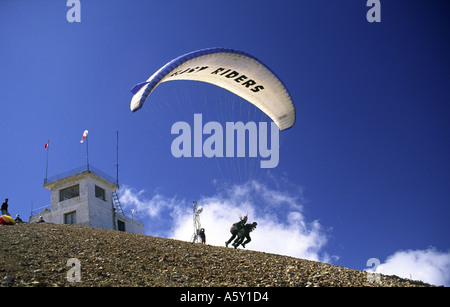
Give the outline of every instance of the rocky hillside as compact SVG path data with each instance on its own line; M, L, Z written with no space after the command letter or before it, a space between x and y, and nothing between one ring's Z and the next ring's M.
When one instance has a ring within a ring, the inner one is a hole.
M318 262L271 254L246 250L197 244L181 241L106 230L64 225L27 223L11 226L0 226L0 286L88 286L134 286L191 287L206 286L221 287L234 286L264 287L269 286L279 287L350 286L430 286L421 282L381 275L379 281L371 282L366 273L346 268Z

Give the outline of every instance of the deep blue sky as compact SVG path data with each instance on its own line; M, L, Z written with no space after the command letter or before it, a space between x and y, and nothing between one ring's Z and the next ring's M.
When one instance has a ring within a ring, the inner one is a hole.
M318 220L327 233L328 240L322 251L337 256L336 264L358 269L365 268L367 259L374 257L382 260L399 250L422 250L432 246L443 253L450 248L448 216L450 212L450 79L449 6L447 1L381 1L381 23L368 23L366 1L178 1L81 1L81 23L68 23L66 1L23 1L0 0L0 124L3 134L0 157L0 199L10 198L10 213L28 217L31 205L38 207L50 203L50 193L42 187L46 161L45 142L50 139L49 176L83 165L86 159L84 145L78 143L84 130L89 129L89 152L91 164L115 176L116 130L120 133L120 183L139 191L144 189L148 199L156 191L190 201L216 193L217 185L211 184L212 178L230 184L243 184L231 175L220 171L231 171L224 166L215 169L216 162L191 159L176 159L170 154L171 125L178 120L192 122L194 112L206 114L213 120L231 120L215 115L229 112L231 102L254 113L249 119L257 121L263 118L243 101L213 86L176 82L159 86L141 111L132 114L129 109L131 86L145 80L165 63L184 53L208 47L225 47L239 49L254 55L276 72L291 92L298 118L293 128L281 133L280 163L276 169L252 176L274 189L291 193L293 189L302 191L302 213L308 221Z

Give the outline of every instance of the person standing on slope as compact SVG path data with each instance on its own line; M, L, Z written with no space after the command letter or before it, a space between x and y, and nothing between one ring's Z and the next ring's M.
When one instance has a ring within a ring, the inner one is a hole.
M201 239L201 243L204 244L206 243L206 239L205 230L206 229L202 228L198 231L200 232L198 233Z
M2 203L1 208L1 213L2 215L6 215L10 216L10 214L8 212L8 197L7 199L6 197L5 202Z

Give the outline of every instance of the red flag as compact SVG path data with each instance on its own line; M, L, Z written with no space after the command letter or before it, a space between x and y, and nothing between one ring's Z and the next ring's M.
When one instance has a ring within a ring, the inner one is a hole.
M44 150L47 150L49 146L49 140L48 140L44 147Z
M88 130L85 130L82 136L82 138L80 142L81 143L83 143L88 134Z

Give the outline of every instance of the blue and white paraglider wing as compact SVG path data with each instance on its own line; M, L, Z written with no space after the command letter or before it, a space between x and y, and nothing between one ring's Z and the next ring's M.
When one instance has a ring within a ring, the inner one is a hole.
M244 52L231 49L219 48L211 48L192 52L179 57L171 61L157 71L145 82L135 85L132 90L133 96L130 107L133 112L139 110L153 90L161 83L174 80L192 80L206 82L223 88L241 97L256 106L276 123L280 130L284 130L293 126L295 121L295 109L290 95L283 83L270 69L254 57Z

